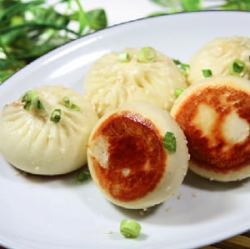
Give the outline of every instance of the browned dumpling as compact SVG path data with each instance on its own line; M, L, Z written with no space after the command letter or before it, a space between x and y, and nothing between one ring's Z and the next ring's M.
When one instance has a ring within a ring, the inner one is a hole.
M166 111L148 104L142 103L128 104L105 115L98 122L91 134L88 145L88 163L92 177L97 185L108 199L115 204L126 208L135 209L146 208L160 203L170 198L177 190L180 186L186 173L189 159L185 136L179 127ZM163 138L166 132L172 133L176 140L176 150L171 152L164 147Z
M236 77L226 77L219 77L210 79L190 87L181 94L174 105L171 113L183 130L187 138L190 155L191 155L190 168L196 173L211 180L224 181L232 181L244 179L250 176L250 81Z

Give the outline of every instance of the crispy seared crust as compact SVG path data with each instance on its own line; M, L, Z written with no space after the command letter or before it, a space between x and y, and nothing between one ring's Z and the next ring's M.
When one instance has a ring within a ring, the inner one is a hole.
M162 143L163 139L158 130L150 120L146 119L137 113L127 112L119 112L121 113L111 115L96 131L93 136L95 141L101 138L106 140L108 144L107 152L108 154L108 165L101 165L99 161L93 156L92 157L93 163L97 178L99 179L100 184L112 197L122 201L130 201L142 198L157 187L167 167L166 163L167 157Z

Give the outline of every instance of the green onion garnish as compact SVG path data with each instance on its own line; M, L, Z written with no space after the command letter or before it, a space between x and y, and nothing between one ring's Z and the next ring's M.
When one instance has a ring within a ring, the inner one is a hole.
M232 64L230 66L230 73L234 75L235 74L240 74L244 72L245 70L245 65L244 61L240 60L241 59L238 59L234 60Z
M180 65L180 69L184 72L188 72L190 68L190 65L189 64L181 63Z
M173 61L179 69L184 75L188 75L187 74L190 68L190 65L188 64L182 63L180 60L176 59L172 59Z
M211 77L212 75L212 71L209 69L204 69L203 68L202 73L205 78Z
M120 232L124 237L129 238L137 238L140 234L141 231L141 227L139 223L138 223L134 220L122 220L120 224Z
M69 98L65 96L62 101L64 106L68 108L70 108L71 103Z
M80 111L80 107L75 104L72 102L71 101L68 97L65 96L62 101L62 103L65 107L76 111Z
M138 61L144 63L152 62L156 60L157 56L157 53L155 49L150 47L143 47L145 48L141 48L138 55Z
M38 97L34 99L33 104L34 102L34 107L38 110L44 110L45 109L43 104L39 98Z
M176 139L175 135L171 132L166 132L165 136L164 137L163 144L166 149L170 152L175 152L176 150Z
M33 90L29 90L31 91L26 92L24 96L23 96L21 100L24 104L24 109L29 110L32 108L34 108L36 110L43 110L45 109L41 101L38 96L37 92Z
M24 102L24 109L29 110L32 104L32 102L37 96L37 92L33 90L29 90L31 91L26 92L23 96L21 100L22 102L23 104Z
M126 52L122 52L124 53L120 53L118 56L119 61L122 62L129 62L131 60L130 55Z
M51 114L50 119L52 122L57 123L61 120L61 113L62 113L61 109L54 109Z
M89 172L87 171L81 171L77 176L77 181L79 182L83 182L91 178L91 176Z
M175 95L177 98L181 95L184 90L183 88L176 88L175 91Z
M178 65L182 64L180 60L177 59L173 59L173 62L177 65Z

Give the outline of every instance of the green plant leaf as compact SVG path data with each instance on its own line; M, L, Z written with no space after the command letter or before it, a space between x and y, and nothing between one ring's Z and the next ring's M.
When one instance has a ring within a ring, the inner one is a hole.
M87 25L88 25L88 20L85 12L81 4L80 0L76 0L76 1L78 8L78 12L79 28L79 34L83 34L82 33Z
M11 70L6 70L4 71L0 71L0 86L3 82L4 84L4 81L8 79L15 71Z
M20 1L15 1L9 0L11 1L5 0L3 0L0 6L1 9L0 14L0 26L2 26L7 22L13 17L16 15L24 14L26 10L33 6L37 6L45 3L45 1L43 0L36 0L24 3ZM11 3L12 1L12 4L6 4L7 1Z
M66 27L70 21L70 18L66 15L61 14L56 11L53 7L43 8L45 7L30 7L28 11L29 13L33 18L30 19L29 22L52 24L58 26L64 26Z
M104 9L96 9L86 12L89 26L92 30L99 30L105 28L107 25L107 18L106 13Z
M147 16L151 17L156 16L160 16L165 15L170 13L166 11L157 11L159 12L154 12Z
M221 9L226 10L239 10L250 11L250 0L226 0L224 4L221 7Z
M182 11L181 7L180 2L179 0L150 0L153 2L163 7L166 7L167 8L167 12L170 13L174 13Z
M168 13L174 13L184 11L194 11L201 10L202 8L202 4L203 0L150 0L153 2L163 7L166 7ZM154 14L152 15L158 15L156 14L152 13ZM161 13L160 14L161 16Z
M181 5L184 11L195 11L200 10L202 9L201 4L201 0L181 0L180 3L181 1Z
M166 0L151 0L151 2L152 2L159 5L163 7L168 7L169 3L168 2L170 1Z

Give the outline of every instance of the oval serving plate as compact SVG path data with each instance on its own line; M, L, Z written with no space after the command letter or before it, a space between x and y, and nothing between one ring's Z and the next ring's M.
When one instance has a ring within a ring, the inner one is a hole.
M222 184L210 182L189 173L184 182L179 193L168 202L144 212L140 211L129 211L116 207L105 200L91 181L81 184L77 183L73 175L48 178L22 175L11 166L0 156L0 244L13 249L25 249L29 248L42 249L86 248L91 249L107 248L111 249L124 248L160 248L166 248L177 249L198 247L215 242L245 231L250 228L250 182L246 180L242 182ZM61 84L75 89L82 93L84 84L84 77L91 64L99 57L105 53L114 50L120 50L126 47L152 46L172 57L187 61L196 50L209 40L220 36L249 35L250 12L217 12L216 11L180 14L143 19L115 26L89 35L59 48L37 60L14 75L0 87L0 107L19 96L28 89L42 85ZM122 218L133 218L139 221L142 226L142 235L136 240L124 239L119 233L119 223Z

